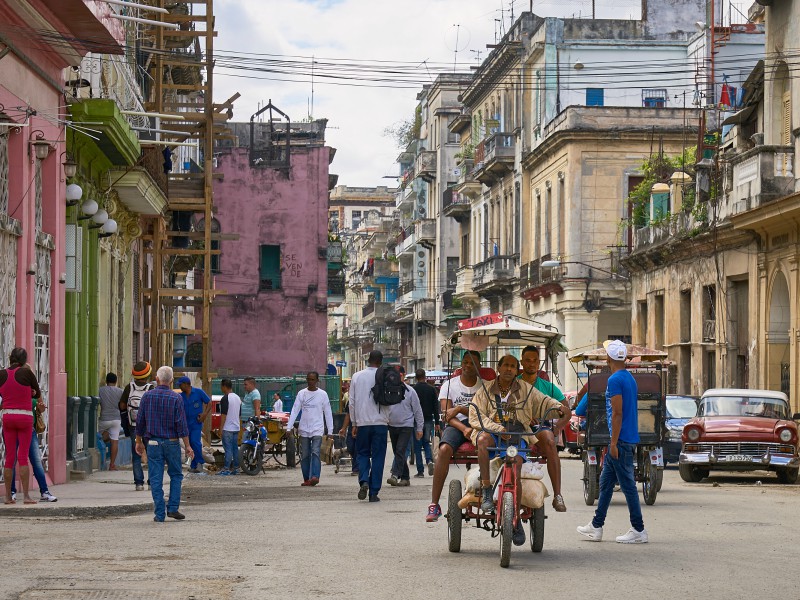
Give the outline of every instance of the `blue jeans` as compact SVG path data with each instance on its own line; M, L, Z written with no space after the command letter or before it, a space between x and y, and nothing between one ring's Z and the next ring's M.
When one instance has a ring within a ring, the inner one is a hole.
M605 456L600 478L600 487L598 505L592 524L595 528L603 527L615 486L618 482L625 497L630 515L631 526L637 531L642 531L644 527L642 513L634 476L634 465L633 460L637 445L619 441L617 445L618 451L618 459L614 459L608 451Z
M203 424L196 421L196 419L188 424L189 436L190 445L193 451L194 455L191 461L190 467L194 469L205 463L202 452L202 428Z
M42 463L38 435L34 432L29 450L29 462L34 476L40 489L40 493L43 494L48 491L48 487L45 472ZM16 493L16 473L15 466L12 470L12 475L11 492Z
M222 431L222 443L225 455L224 462L224 469L236 471L239 467L238 440L239 431Z
M149 483L154 504L155 518L160 521L164 520L167 512L175 512L179 510L181 491L181 484L183 477L181 461L181 452L179 442L160 438L149 440L146 447L148 461ZM165 508L163 485L164 468L165 462L170 480L169 498Z
M319 479L321 474L321 461L320 457L321 449L322 436L304 437L300 436L301 452L301 468L304 481L314 478Z
M415 461L418 474L423 474L425 464L432 462L432 448L431 444L433 436L434 426L434 421L424 421L423 437L418 441L414 435L414 441ZM424 449L425 462L422 461Z
M388 425L372 425L357 427L356 448L359 470L359 484L369 484L369 496L377 496L381 488L384 467L387 447Z
M131 443L131 447L132 467L135 485L144 485L145 482L141 456L136 451L135 447L136 445L134 436L130 437ZM150 484L149 477L150 470L148 470L148 485Z

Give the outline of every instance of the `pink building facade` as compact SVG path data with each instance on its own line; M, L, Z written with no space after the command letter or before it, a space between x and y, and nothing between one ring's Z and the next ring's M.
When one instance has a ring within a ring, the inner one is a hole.
M221 375L283 376L315 369L324 374L327 362L327 275L329 166L335 151L324 144L325 121L292 125L292 137L287 162L284 137L278 153L251 151L249 147L250 134L248 124L231 124L241 146L215 151L222 179L214 183L215 215L222 234L238 234L238 241L220 241L221 251L215 285L229 294L218 298L219 306L213 307L212 336L213 370Z
M66 397L67 381L64 354L64 283L66 242L65 238L66 220L65 133L64 68L78 64L89 49L120 53L120 48L114 30L118 22L107 19L108 6L81 0L62 0L58 2L24 0L12 4L0 0L0 20L4 25L0 37L0 207L0 366L6 367L10 350L17 345L26 348L31 366L38 376L48 408L46 415L48 427L40 440L48 476L56 484L68 479L67 466ZM30 13L37 13L43 19L31 24Z

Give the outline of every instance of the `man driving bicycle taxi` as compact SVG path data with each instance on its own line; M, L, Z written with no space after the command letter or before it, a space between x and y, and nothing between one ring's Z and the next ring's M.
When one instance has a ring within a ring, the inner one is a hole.
M469 415L469 423L472 429L471 439L477 450L482 490L481 510L489 514L494 514L493 489L489 474L489 460L496 454L505 455L505 448L509 445L516 445L520 450L524 450L537 442L537 437L531 431L530 425L536 420L540 419L552 408L563 410L560 402L544 394L523 380L517 378L519 371L519 360L512 355L504 355L498 363L498 377L478 391L474 399L474 406L470 406ZM515 545L521 535L524 544L524 531L518 522L519 532L515 530ZM518 472L524 460L522 452L515 460ZM516 436L502 435L507 432L512 433L531 432L526 436ZM517 499L519 504L520 488L517 488ZM503 448L503 450L490 450L490 448Z

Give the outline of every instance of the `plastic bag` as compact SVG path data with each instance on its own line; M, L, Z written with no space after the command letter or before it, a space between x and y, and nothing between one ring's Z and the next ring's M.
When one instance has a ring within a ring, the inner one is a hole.
M525 462L521 468L521 478L524 479L540 480L544 477L545 469L541 463L535 462Z

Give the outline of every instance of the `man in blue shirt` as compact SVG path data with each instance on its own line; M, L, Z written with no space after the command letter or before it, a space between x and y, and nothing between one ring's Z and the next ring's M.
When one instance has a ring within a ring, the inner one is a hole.
M193 457L193 451L189 443L183 400L180 395L172 391L173 371L170 366L163 366L156 371L157 387L146 392L141 398L136 423L136 452L140 455L147 451L149 482L155 510L154 522L163 522L166 516L178 520L186 518L179 510L181 492L182 474L180 439L183 440L187 457ZM170 479L170 486L168 502L165 507L164 494L162 486L165 462Z
M203 424L211 409L211 401L208 395L200 388L193 388L189 377L183 376L178 379L177 383L181 391L189 434L189 441L194 454L190 467L190 473L200 473L204 471L202 466L205 462L202 453L202 430Z
M577 528L578 532L594 541L602 541L603 527L615 484L619 483L621 489L625 496L630 515L631 528L626 534L616 537L617 543L648 543L648 535L644 527L641 509L634 476L634 456L639 439L638 428L637 384L634 378L626 369L627 348L625 344L617 339L604 343L607 354L607 363L612 374L608 380L606 394L606 403L608 426L611 437L600 478L600 493L595 516L589 524Z

